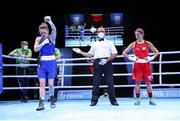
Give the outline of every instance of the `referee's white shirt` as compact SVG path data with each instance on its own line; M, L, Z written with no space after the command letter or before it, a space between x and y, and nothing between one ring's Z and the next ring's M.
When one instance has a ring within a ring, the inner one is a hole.
M88 53L94 55L94 59L102 58L106 58L112 56L110 55L118 53L116 48L114 44L106 39L103 40L105 41L97 41L93 43L92 44L90 49Z
M96 28L95 27L91 27L90 31L93 33L97 32L96 31Z

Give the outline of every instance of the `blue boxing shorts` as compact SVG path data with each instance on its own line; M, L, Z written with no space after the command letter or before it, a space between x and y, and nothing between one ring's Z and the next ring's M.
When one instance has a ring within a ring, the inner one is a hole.
M37 69L38 74L38 78L43 78L54 79L57 73L57 65L56 60L52 60L48 61L40 61Z
M84 36L84 31L80 31L80 36Z

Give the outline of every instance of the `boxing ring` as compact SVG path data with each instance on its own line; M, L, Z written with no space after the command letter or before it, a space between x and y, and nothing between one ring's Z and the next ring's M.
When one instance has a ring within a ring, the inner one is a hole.
M178 64L180 64L180 59L178 59L178 55L180 54L180 51L172 51L168 52L160 52L159 56L156 60L151 62L152 65L156 65L159 69L153 72L153 76L156 76L157 82L156 84L152 84L154 90L159 86L160 91L157 90L155 97L157 104L156 106L152 106L148 104L148 99L146 98L142 99L142 102L140 106L135 106L133 97L126 98L118 97L117 100L120 105L118 106L111 106L108 97L100 97L98 104L94 107L89 107L90 100L83 99L69 100L60 100L55 104L57 105L55 109L51 109L49 106L49 102L45 102L46 110L38 112L34 109L38 106L38 100L31 100L26 103L22 103L18 101L0 101L0 111L1 113L0 120L48 120L71 121L90 121L109 120L113 121L126 120L133 120L137 121L152 120L162 121L171 120L175 121L180 119L180 103L179 99L180 95L180 91L179 89L180 83L170 83L164 82L164 76L167 77L174 76L178 77L180 74L179 68L178 68L175 68L175 71L167 71L164 69L165 65L175 65L175 67L178 67ZM68 86L64 85L66 77L79 78L84 78L84 80L92 76L92 74L67 74L63 71L65 67L72 66L81 68L84 66L89 66L93 63L79 63L79 61L86 61L90 58L67 58L58 60L58 61L62 63L57 66L63 66L62 75L57 75L62 78L61 85L54 88L65 89L81 89L83 92L83 89L92 89L91 85L86 86L82 85L74 86ZM118 54L116 63L113 60L113 66L119 66L128 65L132 66L133 62L125 62L119 61L120 57L122 60L123 56ZM7 68L20 66L24 66L37 67L37 64L2 64L2 68ZM8 90L29 89L40 89L36 86L30 87L12 87L4 86L3 89L4 91ZM37 78L37 75L3 75L3 79L11 78L24 77ZM115 85L116 88L134 87L134 84L124 84L122 85ZM131 73L114 73L114 77L126 76L131 76ZM3 58L16 59L18 57L11 57L6 55L2 55ZM177 59L169 60L172 55L176 55ZM27 59L35 62L38 60L35 58L29 58ZM107 87L106 85L101 85L100 88ZM164 57L169 55L166 60L164 60ZM147 85L142 84L141 87L145 87ZM163 91L164 87L167 87L164 93ZM65 63L69 61L73 62L75 63ZM167 90L169 87L169 93ZM117 80L113 80L116 82Z

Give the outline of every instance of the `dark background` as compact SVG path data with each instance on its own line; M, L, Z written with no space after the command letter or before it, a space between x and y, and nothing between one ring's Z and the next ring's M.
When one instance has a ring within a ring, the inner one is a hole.
M125 46L129 44L130 42L134 41L134 30L138 27L142 27L145 31L145 38L152 42L161 51L173 50L177 50L178 46L177 42L178 42L180 23L179 25L180 17L179 19L180 14L178 12L179 8L176 2L174 3L169 1L157 2L154 0L149 1L133 0L99 0L95 1L81 0L61 0L65 3L59 3L55 2L51 4L46 2L41 4L32 2L33 3L26 3L26 6L21 3L20 7L16 5L12 7L11 6L3 8L0 12L1 13L0 40L3 44L3 48L4 54L8 53L8 52L16 47L19 47L19 41L26 40L30 42L30 47L33 47L34 41L38 33L38 25L43 21L43 17L49 14L57 27L58 32L57 41L57 47L64 47L64 27L65 15L71 13L85 13L100 12L104 13L109 12L124 12L125 18Z
M147 1L145 0L97 0L96 1L90 0L63 0L56 2L51 1L47 2L43 1L39 3L31 1L32 2L16 3L2 5L4 7L0 9L0 41L3 45L3 54L7 55L11 51L16 48L20 46L20 41L25 40L29 42L29 47L33 48L35 39L38 34L38 28L39 24L43 21L43 17L47 15L51 16L53 21L57 28L57 41L56 46L59 48L65 48L64 35L64 29L65 15L71 13L85 13L100 12L104 13L109 12L123 12L125 17L124 18L125 25L124 26L125 33L124 46L125 47L135 40L134 35L134 30L139 27L143 28L145 32L145 38L153 43L157 47L159 51L172 51L179 50L179 40L180 30L179 32L180 24L180 17L178 3L173 1L166 1L158 2L154 0ZM127 96L129 90L126 89L125 93L119 95L122 96ZM123 47L117 47L119 54L121 54ZM5 91L2 95L7 99L7 94ZM37 54L33 52L33 57L37 57ZM88 50L88 48L81 48L84 50ZM13 70L6 70L7 73Z

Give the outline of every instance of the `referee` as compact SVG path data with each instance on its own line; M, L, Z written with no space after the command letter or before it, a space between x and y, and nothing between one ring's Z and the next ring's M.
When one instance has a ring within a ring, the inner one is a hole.
M90 106L94 106L97 104L99 96L99 87L103 78L102 75L104 72L104 77L105 81L107 81L109 97L109 99L112 105L117 106L119 105L115 97L115 90L114 86L112 61L117 55L118 54L117 50L113 44L105 38L105 30L103 27L99 27L101 28L98 28L98 32L99 41L93 42L89 51L90 52L84 52L82 51L78 48L73 48L73 51L86 57L93 57L94 59L93 65L94 69L93 78L93 86L91 102Z

